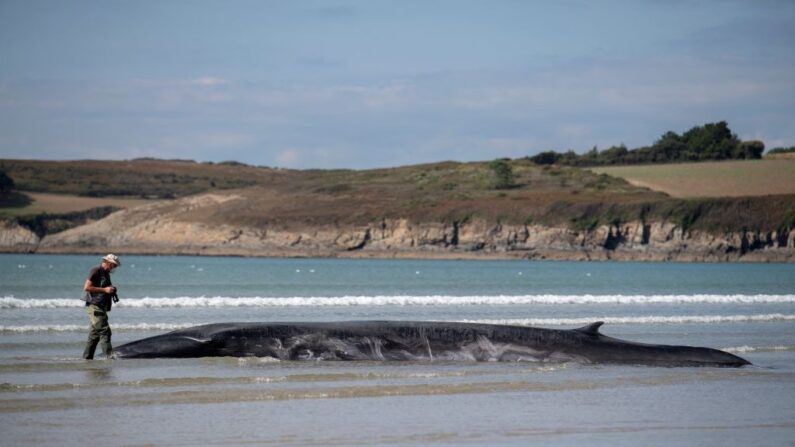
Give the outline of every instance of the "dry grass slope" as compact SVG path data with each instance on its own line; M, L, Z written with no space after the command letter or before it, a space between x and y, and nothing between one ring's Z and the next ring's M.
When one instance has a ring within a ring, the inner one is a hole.
M765 159L763 160L734 161L632 166L600 167L590 169L596 173L602 173L622 178L634 185L666 193L673 197L680 198L734 197L760 196L782 194L795 194L795 159Z
M0 214L4 214L12 216L43 213L56 214L68 213L88 210L94 208L104 207L125 208L130 208L147 203L151 203L151 200L136 198L114 197L87 197L62 194L40 193L29 192L25 194L32 200L28 206L17 208L0 209Z

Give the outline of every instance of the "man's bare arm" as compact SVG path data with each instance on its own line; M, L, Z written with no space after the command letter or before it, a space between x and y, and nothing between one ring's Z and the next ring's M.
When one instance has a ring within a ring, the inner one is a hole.
M91 293L103 293L110 294L114 292L114 287L111 286L103 288L93 286L90 279L86 279L84 286L84 291Z

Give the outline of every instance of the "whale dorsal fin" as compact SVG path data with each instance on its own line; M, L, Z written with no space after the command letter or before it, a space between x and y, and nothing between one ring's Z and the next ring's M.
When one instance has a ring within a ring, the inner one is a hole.
M600 335L599 328L605 323L601 321L598 321L574 330L585 334L594 336Z

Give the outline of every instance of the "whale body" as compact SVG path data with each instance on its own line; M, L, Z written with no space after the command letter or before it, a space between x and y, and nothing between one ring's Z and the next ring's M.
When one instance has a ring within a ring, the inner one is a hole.
M375 360L382 361L435 360L565 362L652 365L657 366L718 366L737 367L750 364L746 359L712 348L638 343L605 336L598 331L603 322L597 322L578 329L550 329L520 326L448 322L390 321L349 321L341 322L256 323L222 323L197 326L139 340L117 347L114 351L116 358L183 358L227 356L234 357L270 357L282 360Z

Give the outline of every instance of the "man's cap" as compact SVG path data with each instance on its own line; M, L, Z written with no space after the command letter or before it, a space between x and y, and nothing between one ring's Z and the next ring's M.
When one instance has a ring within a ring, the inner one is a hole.
M109 254L102 258L102 260L116 265L117 267L121 265L121 263L117 255L111 254Z

